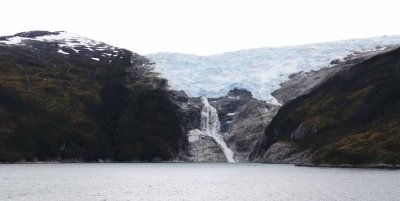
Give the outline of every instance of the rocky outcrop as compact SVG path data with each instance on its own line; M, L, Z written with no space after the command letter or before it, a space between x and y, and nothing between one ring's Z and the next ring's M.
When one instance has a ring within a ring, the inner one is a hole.
M281 84L281 88L273 92L272 95L277 99L279 103L283 104L283 105L290 101L299 96L311 92L309 91L318 86L332 76L343 69L345 67L340 65L336 65L336 66L328 68L324 68L317 71L305 72L299 72L288 77L291 79Z
M266 127L275 115L279 108L279 107L274 105L268 104L263 101L252 99L245 104L239 107L235 113L231 115L233 119L230 127L228 133L223 137L229 147L235 152L235 159L238 161L245 162L249 160L248 158L249 154L253 151L255 147L263 137L263 134Z
M204 104L199 97L193 97L189 98L183 91L171 91L171 96L175 103L177 104L179 113L183 128L187 134L187 137L189 141L189 152L179 154L184 157L176 160L181 160L193 162L228 162L222 148L215 139L202 131L201 130L201 114Z
M235 161L244 162L248 161L248 157L256 145L263 137L263 133L266 127L279 108L279 106L268 104L264 101L258 100L252 97L252 94L248 91L244 89L232 89L226 96L217 98L210 98L210 104L217 109L221 125L221 131L224 135L224 140L229 148L235 153Z
M188 137L191 150L191 157L189 157L189 161L194 162L227 162L227 160L223 151L221 148L213 138L207 135L201 131L197 129L196 129L189 131Z
M269 148L263 155L260 159L254 161L257 162L269 163L296 164L308 164L312 161L311 160L312 153L310 149L308 150L303 151L299 152L296 152L296 146L294 143L286 142L277 142L272 145Z
M244 105L250 101L254 99L253 98L250 92L244 89L234 89L230 91L229 91L227 95L222 97L216 98L209 98L209 102L218 112L219 119L221 123L221 133L228 133L232 123L234 115L238 110L240 106Z
M259 159L259 162L272 163L283 163L283 162L290 154L293 151L294 147L292 144L288 143L280 142L276 142L263 154L262 158Z
M248 157L256 145L263 137L263 132L268 124L279 108L279 106L268 104L264 101L257 100L252 97L251 93L243 89L233 89L226 96L217 98L210 98L209 103L217 110L219 119L221 124L221 131L224 135L223 139L226 143L228 147L234 151L236 161L244 162L248 161ZM221 162L226 160L221 148L214 139L208 136L200 130L200 115L203 104L199 97L190 98L182 91L171 91L171 97L179 107L180 116L184 125L183 126L188 134L188 138L190 143L190 152L189 161L198 162Z
M191 130L196 129L200 129L201 115L200 115L202 107L202 105L201 101L199 97L188 97L184 91L173 91L173 90L169 92L171 96L174 101L178 106L182 123L182 125L186 133Z

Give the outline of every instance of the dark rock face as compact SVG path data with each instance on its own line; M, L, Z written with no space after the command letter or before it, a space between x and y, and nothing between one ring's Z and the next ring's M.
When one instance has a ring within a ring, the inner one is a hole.
M248 161L248 156L253 150L255 146L263 137L263 133L266 127L278 110L279 106L271 105L259 100L252 98L251 93L243 89L233 89L226 96L217 98L209 98L210 104L217 109L220 122L221 122L221 133L225 134L224 140L229 148L233 150L235 154L235 160L243 162ZM226 162L227 160L221 148L212 138L200 131L201 113L203 105L199 97L190 98L182 91L172 91L171 94L175 103L179 106L180 116L189 139L191 151L187 160L195 162Z
M167 89L167 80L158 77L153 73L150 61L144 57L126 50L110 46L104 43L80 37L60 38L66 32L52 32L38 31L21 33L14 36L0 37L0 162L25 161L86 161L109 160L113 161L152 160L171 160L187 149L188 143L179 108ZM23 41L16 43L11 42L14 37L23 37Z
M281 88L273 92L272 95L277 99L279 103L283 104L283 105L301 95L309 93L312 89L318 86L334 75L338 72L342 70L344 66L338 65L336 66L322 69L317 71L307 72L301 72L290 76L290 80L282 84L281 83Z
M265 138L252 154L251 158L256 160L277 162L324 164L352 164L356 165L381 164L379 163L394 165L400 162L400 142L399 138L400 128L399 114L400 95L399 91L400 83L400 49L390 48L382 52L376 53L362 53L366 57L354 57L353 63L346 66L328 79L314 88L310 92L295 98L282 107L265 131ZM278 150L282 150L282 155L275 155ZM286 146L283 142L290 142L290 146Z
M235 153L235 160L242 162L249 161L248 157L256 145L263 137L263 133L266 127L278 110L279 106L272 105L260 100L254 99L249 91L242 89L233 89L226 96L217 98L210 98L209 101L212 106L216 108L221 124L221 131L224 135L224 140L229 148Z
M141 92L132 102L129 102L123 113L124 114L118 125L116 133L118 137L116 143L117 156L115 160L122 161L128 161L133 159L146 160L152 159L167 160L174 158L186 149L187 141L187 137L177 110L175 105L171 100L167 91L160 89Z
M274 105L268 104L263 101L252 99L247 103L239 107L237 111L233 116L233 119L228 133L223 137L229 147L234 151L236 160L243 162L249 161L249 156L256 146L263 138L264 131L266 127L278 111L279 107Z
M189 98L184 91L171 91L171 96L174 101L179 107L180 117L186 132L187 132L194 129L200 129L201 115L202 104L200 98L196 97Z
M218 143L211 137L201 131L201 112L204 105L201 101L200 97L189 97L182 91L171 91L170 93L172 98L177 106L178 106L179 116L181 120L182 126L187 134L189 142L189 147L190 151L180 154L185 156L180 160L195 162L227 162L226 157L222 149ZM225 103L218 102L223 105ZM223 99L218 98L219 101ZM215 100L214 103L218 103Z
M230 127L233 120L233 116L235 112L237 112L238 108L253 99L251 94L249 91L242 89L233 89L225 96L217 98L209 98L210 105L212 105L218 112L219 119L221 123L221 133L225 133L229 132Z

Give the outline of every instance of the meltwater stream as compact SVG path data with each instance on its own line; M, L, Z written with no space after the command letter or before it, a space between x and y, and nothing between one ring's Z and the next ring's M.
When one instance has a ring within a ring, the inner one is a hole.
M234 158L234 154L232 150L228 148L226 144L220 131L220 123L218 115L217 110L209 104L208 99L205 97L201 97L202 102L204 105L201 112L201 128L204 133L209 136L213 138L219 145L222 149L229 163L230 162L235 162Z

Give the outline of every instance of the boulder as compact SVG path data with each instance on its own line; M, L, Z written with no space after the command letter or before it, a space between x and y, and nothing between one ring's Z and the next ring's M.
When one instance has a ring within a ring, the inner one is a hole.
M191 149L191 153L192 157L188 161L195 162L227 162L227 160L222 149L212 137L208 136L204 133L198 129L194 129L190 131L189 130L188 138Z

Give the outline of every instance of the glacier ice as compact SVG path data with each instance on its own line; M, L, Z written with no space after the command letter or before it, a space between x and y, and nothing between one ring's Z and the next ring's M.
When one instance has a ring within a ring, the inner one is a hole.
M280 84L289 79L289 75L302 71L307 72L319 69L323 67L329 67L331 61L337 59L342 59L351 53L356 52L380 49L387 46L400 44L400 36L384 36L364 39L354 39L341 41L295 46L271 48L263 48L243 50L208 56L200 56L188 54L172 53L159 53L147 55L155 64L155 71L159 72L161 76L167 78L171 87L177 90L184 90L189 96L195 96L216 97L226 95L228 91L234 88L244 88L250 91L257 98L275 104L279 104L271 94L274 90L280 88Z

